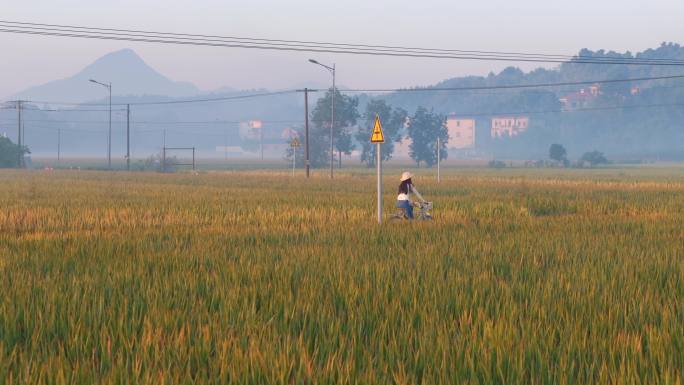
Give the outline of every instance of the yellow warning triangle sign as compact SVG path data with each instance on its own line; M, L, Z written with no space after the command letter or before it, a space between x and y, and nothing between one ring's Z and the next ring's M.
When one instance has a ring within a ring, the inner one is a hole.
M370 142L373 143L383 143L385 142L382 127L380 120L379 115L376 114L376 116L373 130Z

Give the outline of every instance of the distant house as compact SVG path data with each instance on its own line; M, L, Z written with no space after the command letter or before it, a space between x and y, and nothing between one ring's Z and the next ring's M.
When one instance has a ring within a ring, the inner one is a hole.
M259 139L260 135L261 135L262 123L260 120L251 120L249 121L244 121L239 124L239 132L240 138L247 139Z
M598 84L594 84L587 89L583 88L576 92L568 94L559 98L560 103L561 102L563 110L571 110L581 108L588 106L590 102L597 98L601 93L600 87Z
M463 149L470 149L475 147L475 119L462 119L454 117L449 117L447 120L447 126L449 138L447 147L450 149L462 150Z
M523 116L516 117L494 117L491 121L491 138L512 137L518 135L526 131L529 127L530 120L529 117Z

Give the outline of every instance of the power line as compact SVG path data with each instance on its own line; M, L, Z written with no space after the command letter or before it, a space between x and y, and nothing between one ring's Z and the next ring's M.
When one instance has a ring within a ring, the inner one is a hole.
M644 81L667 80L683 79L684 75L672 75L668 76L661 76L614 79L588 80L571 82L543 83L487 86L445 87L407 88L383 89L337 89L338 92L345 93L372 92L438 92L461 91L500 90L540 88L558 87L591 84L602 84L636 82ZM253 94L201 99L195 99L175 100L151 102L123 103L113 103L113 105L122 106L129 104L133 106L160 105L166 105L192 103L215 102L247 99L290 94L304 91L302 90L282 90L284 91L266 92ZM54 105L99 106L104 106L109 104L64 102L56 101L38 101L32 100L27 102L39 104ZM71 111L109 111L107 110L50 110L40 109L40 111L62 111L66 112ZM318 89L309 89L309 92L321 92L326 90ZM119 109L113 111L125 111L125 109ZM8 107L9 110L17 107Z
M177 34L161 32L135 32L131 30L67 26L32 23L22 23L6 21L0 23L0 32L35 35L140 42L185 45L288 51L365 55L446 59L527 62L591 64L623 64L634 65L679 66L684 65L684 61L667 59L607 57L596 58L592 57L541 55L528 54L486 53L486 51L467 51L400 47L396 48L384 48L389 46L374 46L327 43L304 42L267 39L216 37L202 37L208 35Z
M573 59L587 59L598 60L602 59L615 60L634 60L663 61L668 62L677 60L672 59L642 58L600 57L585 57L578 55L544 54L538 54L515 52L485 51L481 50L467 50L397 46L342 43L334 43L314 41L290 40L228 36L195 34L164 32L157 32L141 30L121 29L103 28L53 24L22 22L0 20L0 24L7 24L13 27L20 26L20 27L31 28L27 26L56 28L61 29L75 29L78 31L93 31L113 33L127 33L153 35L157 36L161 35L188 38L216 39L260 43L272 43L327 46L334 47L341 47L377 49L408 50L415 51L475 54L521 56L558 58L570 60Z
M508 85L488 86L445 87L410 88L396 89L338 89L340 93L375 92L433 92L456 91L498 90L509 89L540 88L556 87L593 84L602 84L632 82L662 80L683 79L684 75L674 75L670 76L648 77L621 79L594 80L570 82L546 83ZM312 90L315 92L320 90Z
M21 107L25 110L31 111L46 112L64 113L77 112L108 112L108 109L53 109L31 108L27 108ZM127 111L124 109L113 109L112 112L122 112Z
M281 95L292 94L298 92L295 90L287 90L281 91L267 92L252 94L223 97L196 99L174 100L163 101L147 102L115 103L111 105L122 106L128 105L135 106L162 105L184 104L189 103L220 102L225 101L240 100L263 97ZM60 101L40 101L32 100L28 102L33 103L51 105L62 105L85 106L107 106L110 104L92 103L62 102ZM125 111L125 109L115 110L116 111Z
M469 117L514 115L554 114L558 113L562 114L567 113L597 111L620 110L627 110L647 108L679 107L684 106L684 103L660 103L656 104L633 105L617 106L593 107L580 108L565 110L540 110L498 112L492 113L477 113L473 114L465 113L457 113L452 115L458 116Z
M213 121L136 121L135 124L213 124L238 124L247 122L247 120L237 121L227 121L215 120ZM41 119L21 119L25 122L42 122L65 123L101 124L105 124L109 121L83 120L63 120ZM293 123L300 123L300 120L258 120L264 124ZM112 123L126 123L126 120L113 120Z
M471 113L456 113L451 115L465 117L492 116L513 115L552 114L559 114L579 112L594 111L623 110L627 110L647 108L678 107L684 106L684 103L656 103L654 104L614 106L592 107L579 108L568 110L534 110L512 111L479 112ZM53 122L64 123L93 123L106 124L106 121L92 122L37 120L23 120L27 122L38 122L49 123ZM136 122L136 124L161 124L182 123L205 124L216 123L216 121L196 122L151 122ZM163 129L150 129L146 130L136 130L136 132L145 132L143 131L154 132L160 131ZM302 123L294 120L292 121L272 121L269 123L277 122ZM95 130L85 130L89 132L102 132ZM125 123L125 121L119 121L116 123ZM268 124L270 121L261 121ZM326 119L324 122L328 122Z
M78 112L108 112L110 109L57 109L35 108L31 108L22 106L22 110L25 111L51 112L61 113ZM12 107L0 107L0 109L16 110L16 106ZM112 112L121 112L126 111L126 109L113 109ZM30 103L32 102L35 103L40 103L42 102L26 101Z

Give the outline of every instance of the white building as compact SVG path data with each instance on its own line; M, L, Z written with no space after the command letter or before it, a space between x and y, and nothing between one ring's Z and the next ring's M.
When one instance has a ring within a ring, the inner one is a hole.
M520 116L518 117L496 117L491 119L491 138L510 137L518 135L526 131L529 127L529 117Z
M465 149L470 149L475 147L475 119L459 119L451 117L447 119L447 127L449 136L449 140L447 146L448 149L454 149L458 150Z

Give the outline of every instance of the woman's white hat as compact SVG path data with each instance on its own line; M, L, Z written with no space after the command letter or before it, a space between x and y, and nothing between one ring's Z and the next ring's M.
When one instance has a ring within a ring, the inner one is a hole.
M402 182L412 178L413 176L413 174L407 171L406 171L402 173L400 180Z

